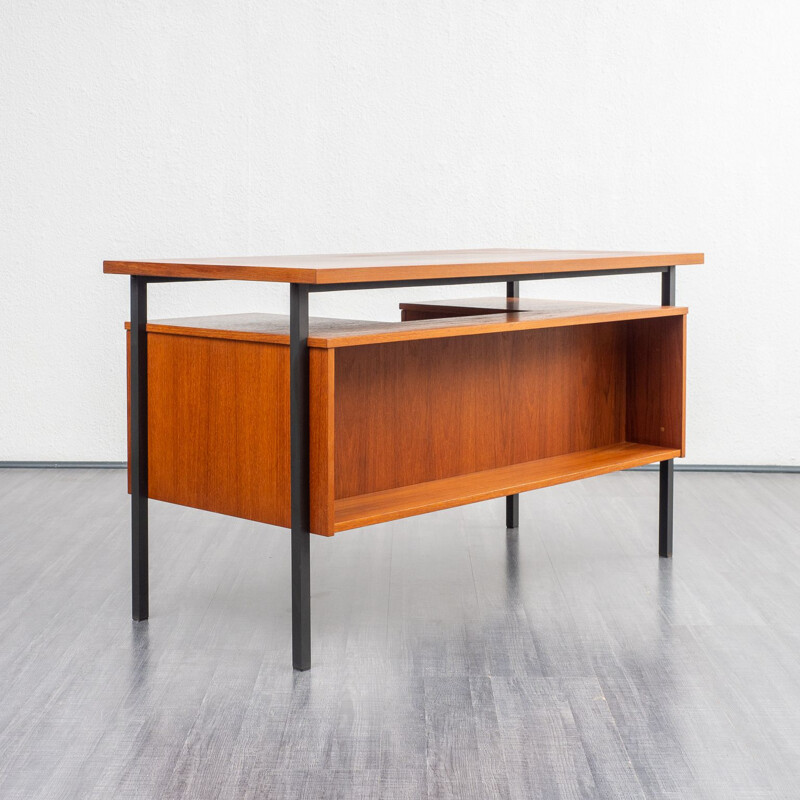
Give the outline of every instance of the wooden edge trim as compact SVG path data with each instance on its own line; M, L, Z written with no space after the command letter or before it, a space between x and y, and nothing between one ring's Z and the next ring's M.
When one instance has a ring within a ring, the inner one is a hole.
M680 457L685 457L686 451L686 406L687 384L687 325L688 317L684 315L681 335L682 337L682 367L681 371L682 387L681 427L681 447Z
M326 348L334 348L425 339L432 339L561 327L589 324L596 324L662 317L680 316L688 314L688 308L667 306L635 311L553 318L508 321L505 314L501 311L502 321L488 321L476 324L476 317L489 318L497 315L492 314L451 317L447 320L459 319L472 320L472 323L406 330L399 327L394 330L381 333L329 337L309 336L309 347Z
M314 349L309 351L310 403L309 415L310 431L310 528L313 533L325 536L334 536L334 384L335 350Z
M134 262L109 260L103 262L103 274L137 275L155 277L200 278L222 280L236 280L289 283L293 282L312 284L318 283L318 270L301 267L269 267L202 264L191 264L148 262Z
M525 320L508 320L505 311L491 312L480 315L463 315L447 318L473 321L437 327L404 329L399 322L397 329L385 332L330 336L309 336L308 343L310 348L332 349L343 347L426 339L431 339L558 327L684 315L688 314L688 308L666 306L634 311ZM253 332L147 323L147 332L172 335L289 345L289 338L287 334ZM477 316L488 318L485 322L474 323ZM130 323L125 321L125 329L130 330Z
M274 344L289 345L289 334L263 333L210 328L205 328L162 324L158 323L147 323L147 333L154 333L207 338L211 338ZM130 331L130 322L125 321L125 329Z
M704 263L704 253L664 253L640 255L619 255L604 257L569 258L548 260L446 264L361 267L334 267L317 270L315 284L339 283L355 283L385 280L411 280L468 277L473 277L593 271L700 264Z
M441 278L475 277L588 271L700 264L704 264L704 253L661 253L638 255L610 255L605 257L559 258L549 260L444 264L425 264L386 266L345 266L320 269L307 267L234 265L208 263L198 264L167 262L104 260L103 273L165 277L192 277L231 280L249 280L271 282L295 282L313 284L350 283L402 280L433 280Z

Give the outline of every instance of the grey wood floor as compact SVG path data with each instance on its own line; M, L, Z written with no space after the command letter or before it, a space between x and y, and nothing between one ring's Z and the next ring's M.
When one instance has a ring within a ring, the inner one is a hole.
M19 798L715 798L800 798L800 475L676 474L675 559L657 559L657 474L640 472L611 475L523 495L519 535L506 534L501 500L312 540L313 669L297 675L290 668L289 534L266 526L153 502L151 514L151 620L136 624L129 620L128 507L124 472L115 470L1 470L0 475L0 799Z

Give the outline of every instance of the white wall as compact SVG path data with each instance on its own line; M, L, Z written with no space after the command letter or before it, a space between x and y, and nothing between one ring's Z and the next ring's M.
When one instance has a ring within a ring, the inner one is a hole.
M678 269L678 302L690 306L688 453L692 463L800 464L800 266L800 10L792 0L702 2L437 0L339 0L116 2L105 0L4 0L0 13L0 460L122 460L125 455L124 321L127 317L127 279L100 273L103 258L490 247L705 250L707 265ZM287 309L287 289L249 283L158 287L151 290L151 316ZM529 284L522 294L658 302L658 276ZM312 297L312 313L395 319L398 299L451 293L417 290Z

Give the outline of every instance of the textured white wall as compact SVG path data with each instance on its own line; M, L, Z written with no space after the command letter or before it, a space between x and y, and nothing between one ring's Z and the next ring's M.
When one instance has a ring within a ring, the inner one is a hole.
M360 0L109 2L105 0L4 0L0 10L0 459L122 460L125 453L124 321L127 317L127 280L101 274L102 258L491 247L704 250L708 264L678 270L678 302L690 305L688 459L696 463L799 464L800 449L800 270L795 260L800 250L800 10L792 0L689 2L523 0ZM287 309L287 289L248 283L157 287L151 290L151 316ZM523 294L658 302L658 276L541 283L524 286ZM312 297L312 313L395 319L398 299L453 294L419 290ZM458 293L501 292L496 285Z

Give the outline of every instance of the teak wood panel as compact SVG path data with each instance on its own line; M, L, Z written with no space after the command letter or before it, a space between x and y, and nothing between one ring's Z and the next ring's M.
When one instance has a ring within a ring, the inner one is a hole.
M654 315L645 320L630 320L628 324L628 362L626 438L631 441L680 448L681 456L685 455L686 334L686 309L669 308L682 315L665 316L657 321ZM501 298L490 297L399 304L404 320L431 320L464 316L484 315L494 309L501 312L510 310L525 312L543 302L550 305L550 313L573 313L583 304L590 321L599 310L591 303L582 304L569 301L543 301L524 298Z
M516 298L491 297L487 298L461 298L449 300L413 302L400 302L401 321L414 321L480 315L491 313L514 312L523 311L540 304L544 303L556 308L568 305L574 309L578 304L572 302L535 300L527 298Z
M500 334L363 346L338 350L335 378L335 498L340 499L609 445L625 440L625 373L627 330L622 322Z
M557 456L530 462L393 489L375 493L336 500L336 531L340 531L503 496L652 463L677 457L680 452L675 449L624 442L611 446Z
M484 311L459 309L450 309L438 311L432 310L408 309L401 309L401 321L406 322L469 316L475 316L488 313Z
M281 345L148 333L148 391L149 497L160 500L286 527L291 523L289 384L289 347ZM310 470L311 526L314 533L333 535L332 434L332 379L333 351L315 350L310 353ZM130 385L128 381L128 405L130 422ZM130 427L127 448L130 461Z
M382 323L353 321L334 330L318 329L313 337L309 335L309 346L340 348L381 343L483 335L493 333L503 333L561 327L570 327L658 317L686 315L687 311L684 307L643 306L599 304L592 310L585 307L590 304L576 304L571 313L567 307L572 304L558 304L558 308L544 308L516 313L504 313L492 312L474 315L458 314L448 318L438 313L435 318L395 323Z
M458 313L447 313L447 309L421 310L427 317L415 321L387 322L346 319L309 318L309 347L336 348L386 342L452 337L514 331L684 315L688 309L681 307L524 299L517 310L507 313L489 308L482 312L457 309ZM147 332L271 343L289 344L288 316L262 313L250 313L153 321L147 324Z
M335 350L309 349L310 399L310 525L312 532L324 535L332 535L334 530L334 398Z
M148 393L149 497L282 526L290 526L290 484L288 348L284 346L175 336L149 333L148 338Z
M631 441L680 449L680 456L685 456L686 323L686 316L628 322L628 351L627 357L628 369L626 407L626 438Z
M703 253L691 253L584 251L562 251L519 249L487 249L479 250L424 251L412 252L321 255L300 255L187 259L135 260L106 260L103 267L105 273L153 276L291 282L314 284L493 276L598 270L626 269L703 263Z
M587 469L619 470L633 457L643 463L683 453L685 385L685 315L652 319L347 348L310 350L310 486L312 532L326 535L361 524L424 512L428 501L443 508L475 500L475 479L480 476L491 496L499 496L508 476L530 488L560 481L553 458L571 455L570 471L585 460ZM288 346L265 343L152 333L148 333L149 371L150 497L286 527L290 526Z

